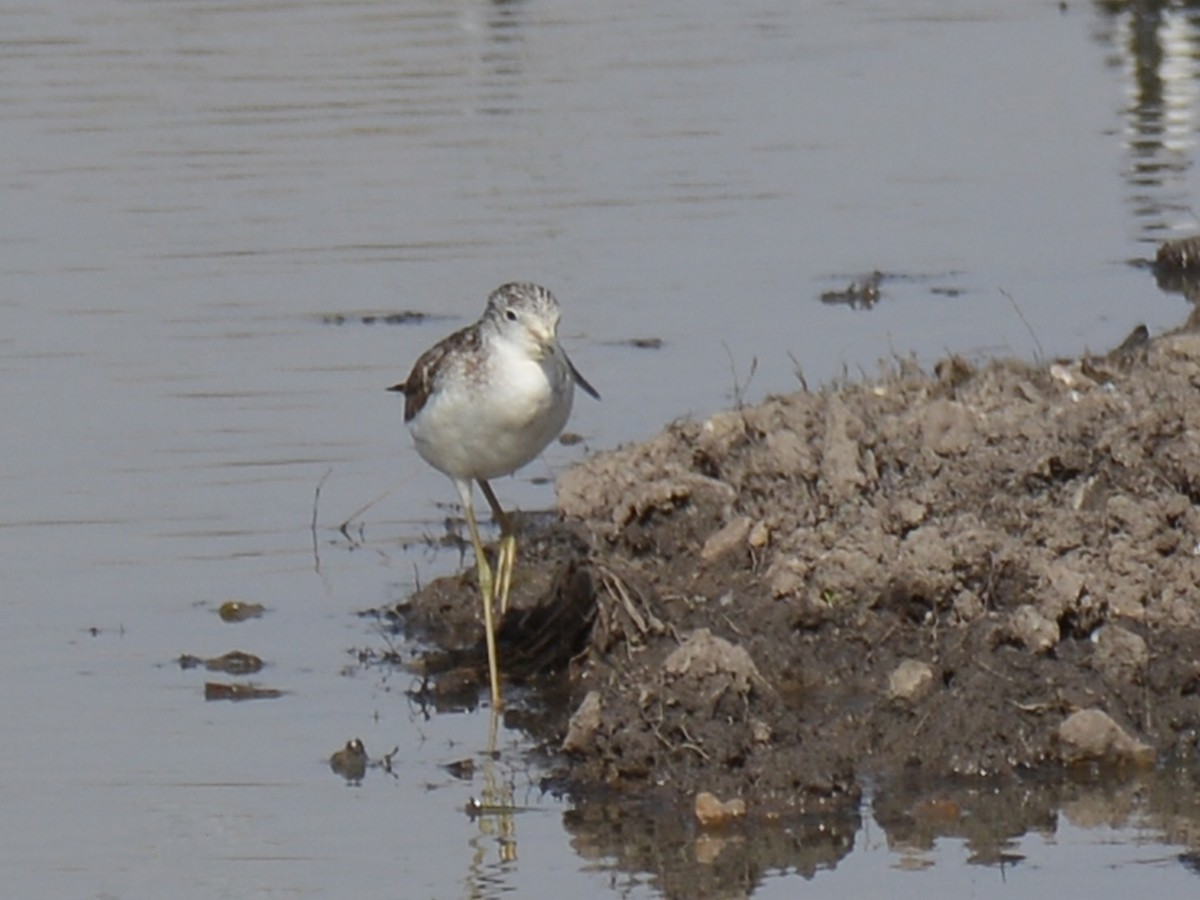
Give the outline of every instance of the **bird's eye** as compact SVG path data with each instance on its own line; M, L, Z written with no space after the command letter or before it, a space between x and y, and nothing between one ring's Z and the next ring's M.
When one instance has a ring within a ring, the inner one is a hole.
M511 322L515 322L518 320L518 316L516 312L512 309L508 309L505 313L507 320Z

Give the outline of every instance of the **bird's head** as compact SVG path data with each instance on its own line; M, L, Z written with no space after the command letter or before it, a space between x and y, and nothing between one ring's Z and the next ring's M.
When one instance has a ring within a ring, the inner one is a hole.
M557 329L560 317L559 304L549 290L536 284L516 282L503 285L492 292L488 300L486 316L501 334L527 346L534 357L543 359L557 344Z

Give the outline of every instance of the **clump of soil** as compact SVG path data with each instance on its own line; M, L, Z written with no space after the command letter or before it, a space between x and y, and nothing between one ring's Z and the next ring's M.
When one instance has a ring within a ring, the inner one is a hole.
M876 380L798 393L668 428L647 443L595 456L561 476L557 494L564 521L522 544L516 605L536 602L561 560L573 560L551 594L596 600L590 627L557 663L569 702L539 722L570 783L621 792L659 791L747 798L752 814L785 815L856 797L865 777L987 775L1063 766L1142 766L1161 757L1193 758L1200 746L1200 349L1200 334L1182 332L1103 357L1049 365L996 362L977 368L953 357L928 374L906 365ZM407 609L411 621L445 621L452 608L472 622L478 603L470 577L429 587Z

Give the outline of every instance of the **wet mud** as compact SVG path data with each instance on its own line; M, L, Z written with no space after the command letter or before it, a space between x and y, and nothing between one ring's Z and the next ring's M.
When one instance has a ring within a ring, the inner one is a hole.
M526 528L511 611L501 629L502 666L510 683L508 721L527 727L544 749L556 785L593 800L580 815L603 816L608 804L667 798L691 805L701 793L745 802L727 818L698 819L716 835L740 823L818 815L825 842L808 844L816 868L844 852L830 816L842 809L852 837L863 786L875 785L875 809L920 843L923 827L952 828L970 803L962 798L889 801L915 783L963 784L1018 775L1052 780L1115 772L1137 777L1158 764L1195 761L1200 736L1200 333L1185 331L1150 341L1139 333L1111 354L1049 364L941 362L931 373L901 362L872 380L802 391L696 421L675 422L647 443L596 455L562 475L557 486L559 519ZM429 658L429 695L436 701L479 696L479 604L471 572L430 584L391 613L401 625L445 649Z

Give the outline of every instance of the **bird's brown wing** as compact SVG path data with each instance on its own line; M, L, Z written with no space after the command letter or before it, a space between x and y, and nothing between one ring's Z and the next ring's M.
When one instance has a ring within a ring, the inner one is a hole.
M480 346L480 335L477 326L470 326L452 334L423 353L417 360L406 380L391 387L388 390L402 392L405 396L404 422L408 423L420 413L446 373L450 362L449 357L462 353L469 354L478 353Z

